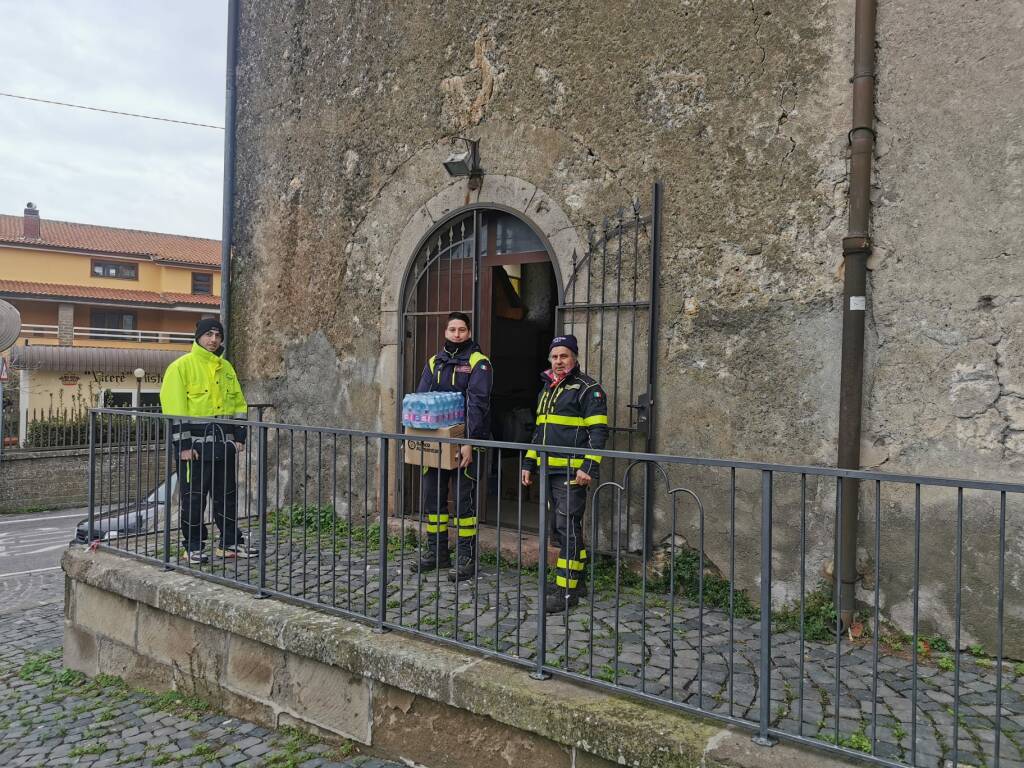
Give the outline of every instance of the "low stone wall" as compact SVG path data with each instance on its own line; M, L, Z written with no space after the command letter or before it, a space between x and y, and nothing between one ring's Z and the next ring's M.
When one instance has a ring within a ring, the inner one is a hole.
M87 503L88 463L88 449L29 451L5 449L0 466L0 513L4 513L83 506Z
M71 547L62 560L67 577L64 665L91 675L103 672L155 690L177 689L203 696L230 714L273 727L298 724L326 735L351 739L391 757L434 768L477 768L481 765L513 768L598 768L621 765L655 768L737 766L825 766L846 764L783 745L770 750L752 746L748 733L736 732L661 708L560 680L533 681L523 669L399 633L376 634L368 626L274 600L255 600L252 594L106 552Z
M23 450L5 449L0 464L0 514L84 506L88 503L89 456L87 448L73 449ZM135 450L128 452L117 452L102 459L103 472L107 475L128 483L129 498L134 498L137 482ZM141 493L147 494L157 482L154 465L162 466L161 459L154 459L152 451L144 451L142 460L144 487ZM121 466L128 456L128 468Z

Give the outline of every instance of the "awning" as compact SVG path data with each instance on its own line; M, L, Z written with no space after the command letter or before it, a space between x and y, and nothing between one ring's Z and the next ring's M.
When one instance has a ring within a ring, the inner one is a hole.
M40 345L18 345L10 349L10 362L13 369L64 371L91 371L114 372L143 368L149 373L162 373L171 362L187 352L180 350L175 351L167 350L83 347Z

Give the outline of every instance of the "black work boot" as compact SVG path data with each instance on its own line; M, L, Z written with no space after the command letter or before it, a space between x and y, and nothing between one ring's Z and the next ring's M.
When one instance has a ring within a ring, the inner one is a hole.
M460 538L457 548L457 555L455 565L449 569L448 577L451 582L455 582L472 579L476 576L475 537Z
M451 559L447 539L442 541L439 535L428 534L426 544L418 561L411 564L410 569L414 573L418 572L422 573L432 571L439 568L447 568L451 566Z
M575 588L569 589L550 584L545 595L545 613L558 613L578 605L580 601L580 597L586 594L586 589L582 578L579 579ZM555 589L549 589L552 585Z

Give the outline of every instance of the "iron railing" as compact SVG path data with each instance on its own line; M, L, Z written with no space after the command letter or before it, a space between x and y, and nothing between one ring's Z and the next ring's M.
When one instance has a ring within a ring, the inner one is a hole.
M481 448L469 470L483 481L492 465L498 474L473 486L477 515L492 521L479 529L474 579L452 582L445 571L418 572L411 566L425 554L424 474L415 472L414 503L401 517L397 479L402 458L425 461L426 447L410 448L405 435L263 422L221 422L225 432L245 425L249 437L234 462L211 461L221 499L230 508L229 474L235 481L237 526L254 553L249 559L214 554L208 561L190 563L181 549L178 448L171 440L183 419L99 408L91 412L89 514L77 538L231 586L502 658L541 678L557 675L746 728L760 745L780 738L889 766L1017 765L1024 761L1024 664L1013 662L1024 655L1019 549L1008 545L1024 536L1024 485L753 462L586 450L618 461L625 475L605 478L589 494L584 527L587 550L582 600L568 610L547 615L543 608L554 561L547 483L571 481L570 470L542 466L530 489L518 483L526 444L438 439ZM842 571L841 511L843 485L854 478L861 484L862 541L869 542L859 558L858 612L850 629L842 631L828 574ZM651 506L654 549L625 547L631 512ZM216 542L213 504L201 510ZM201 461L184 466L194 483ZM468 476L456 473L453 499ZM508 456L515 456L513 478L507 478Z
M59 408L49 407L29 410L25 414L25 426L23 438L20 434L19 417L15 410L14 418L4 420L4 431L7 436L7 444L8 448L43 449L61 448L66 449L87 447L89 443L89 414L87 408ZM127 406L114 409L124 413L131 412L158 413L161 406ZM143 422L146 428L159 428L159 423ZM108 442L116 440L114 435L97 438ZM97 428L114 428L108 424L100 424Z

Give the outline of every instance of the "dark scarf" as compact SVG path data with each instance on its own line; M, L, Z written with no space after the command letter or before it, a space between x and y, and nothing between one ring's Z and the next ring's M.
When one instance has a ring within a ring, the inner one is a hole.
M443 350L451 357L455 358L460 356L470 348L474 344L472 337L461 344L456 344L446 340Z

